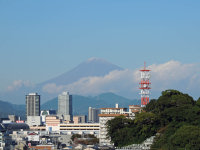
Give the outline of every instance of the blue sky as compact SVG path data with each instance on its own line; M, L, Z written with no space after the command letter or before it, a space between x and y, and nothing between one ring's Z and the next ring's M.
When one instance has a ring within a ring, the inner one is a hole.
M134 69L142 67L144 60L148 65L157 64L161 64L172 60L180 62L184 64L194 64L199 63L200 49L200 1L179 0L175 1L171 0L167 1L149 0L144 1L120 0L103 0L99 1L87 0L79 0L75 1L61 0L57 1L53 0L22 0L16 1L12 0L0 0L0 66L1 70L0 81L0 91L4 90L9 85L16 80L28 80L35 84L56 76L71 69L91 57L96 57L105 59L123 68Z

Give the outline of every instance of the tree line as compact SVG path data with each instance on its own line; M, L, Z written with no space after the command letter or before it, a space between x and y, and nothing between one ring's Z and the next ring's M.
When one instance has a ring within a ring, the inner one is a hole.
M116 146L126 146L132 144L140 144L146 139L152 136L156 135L153 145L152 144L151 149L169 150L184 149L189 149L193 150L200 149L200 98L196 101L190 96L179 91L175 90L167 90L162 92L161 96L157 99L152 99L148 105L144 107L142 113L137 113L134 120L127 118L123 116L120 116L108 121L106 124L108 133L107 134L107 138L110 138L112 143Z

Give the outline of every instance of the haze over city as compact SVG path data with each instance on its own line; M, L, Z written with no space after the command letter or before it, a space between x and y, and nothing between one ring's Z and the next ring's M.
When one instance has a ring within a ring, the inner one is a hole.
M99 150L149 150L153 149L172 150L180 149L195 150L200 149L200 64L199 60L200 52L200 1L178 0L159 1L107 0L96 1L92 0L78 0L74 1L64 0L0 0L0 66L1 70L0 79L0 150L56 149Z
M81 63L92 62L96 61L110 63L120 67L120 70L114 70L98 76L83 76L74 81L69 84L63 84L49 83L41 87L41 92L45 92L48 94L57 94L67 90L74 94L87 95L95 95L106 92L111 92L134 99L140 98L139 93L139 84L140 76L138 72L143 66L145 60L148 68L151 69L152 83L151 98L157 98L163 90L170 89L176 89L189 94L196 99L199 97L200 71L199 57L200 55L200 38L199 1L146 1L145 3L140 1L54 1L50 0L46 1L9 1L0 1L0 52L1 50L0 61L1 72L0 81L0 99L14 103L23 103L23 100L19 101L14 101L10 98L22 89L30 88L60 75L73 69ZM26 90L22 92L21 97L24 97Z

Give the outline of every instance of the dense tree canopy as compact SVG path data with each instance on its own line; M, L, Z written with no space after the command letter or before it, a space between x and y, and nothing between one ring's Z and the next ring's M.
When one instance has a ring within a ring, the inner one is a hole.
M183 148L187 149L191 149L196 150L200 148L199 146L200 144L200 127L196 126L189 125L185 125L183 126L182 126L178 129L176 131L169 139L169 148L172 149Z
M117 117L111 120L107 121L106 126L107 124L108 130L108 135L107 133L108 138L111 138L111 140L115 145L116 146L120 146L127 145L127 143L132 143L131 134L133 131L130 129L135 129L130 126L133 124L133 120L129 119L127 119L127 118L123 116L118 116L120 117ZM130 130L132 131L127 131Z
M176 90L167 90L162 92L162 94L157 100L153 99L144 109L144 111L136 115L135 119L133 120L128 119L123 116L117 117L107 122L107 128L108 132L107 136L111 138L111 142L113 142L115 146L123 146L135 143L142 143L145 139L154 135L157 135L154 144L152 145L152 149L174 150L175 149L189 149L193 150L200 146L200 97L196 102L192 97L187 94L184 94Z

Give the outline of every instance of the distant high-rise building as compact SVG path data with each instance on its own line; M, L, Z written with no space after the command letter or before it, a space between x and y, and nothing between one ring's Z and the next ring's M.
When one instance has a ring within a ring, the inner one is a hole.
M96 108L89 107L88 112L88 122L94 122L92 123L99 122L99 118L98 114L100 113L100 110Z
M58 96L58 115L64 120L68 121L72 121L73 120L72 116L73 118L72 111L72 95L69 95L69 92L64 92Z
M39 95L36 93L29 93L29 95L26 95L26 109L27 123L29 126L40 125L41 125L40 110L40 95Z
M40 116L40 95L39 95L36 93L29 93L29 95L26 95L26 115L29 116Z

